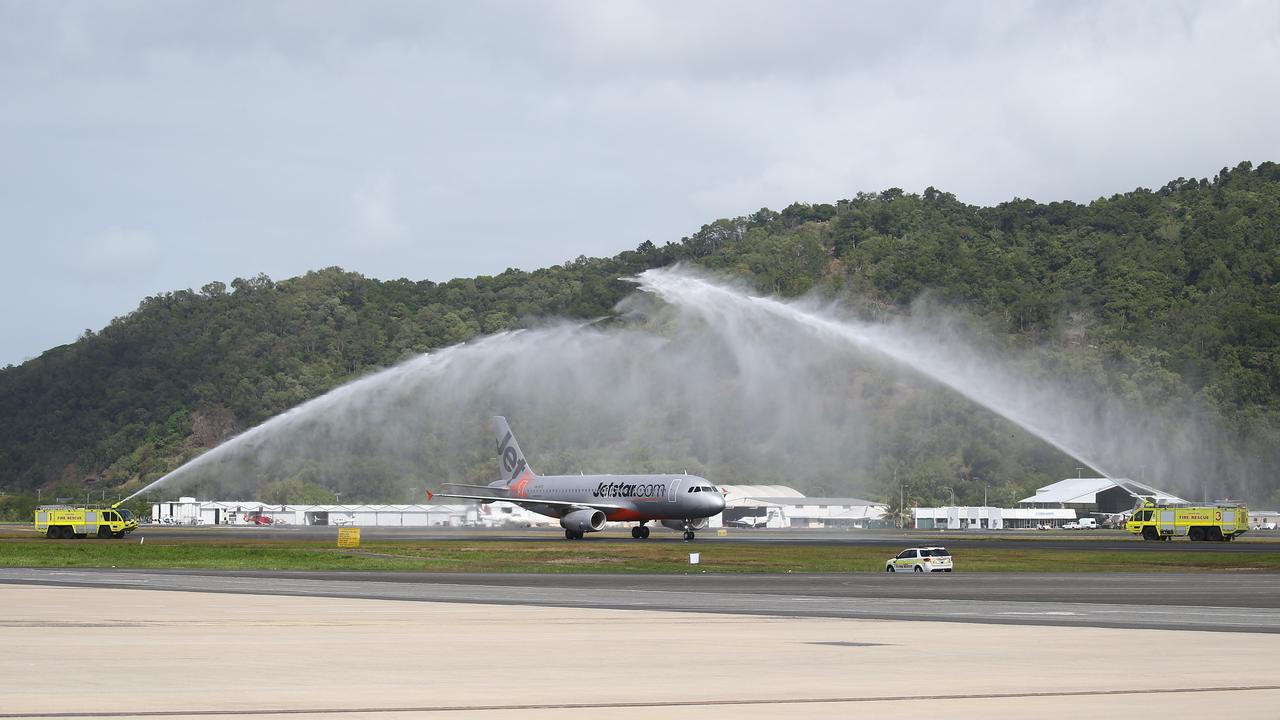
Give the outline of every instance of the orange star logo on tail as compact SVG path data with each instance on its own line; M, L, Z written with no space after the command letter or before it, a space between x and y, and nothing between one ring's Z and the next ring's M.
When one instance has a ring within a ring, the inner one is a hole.
M521 497L527 497L527 486L532 482L533 478L531 471L525 470L517 481L512 484L510 488L512 494Z

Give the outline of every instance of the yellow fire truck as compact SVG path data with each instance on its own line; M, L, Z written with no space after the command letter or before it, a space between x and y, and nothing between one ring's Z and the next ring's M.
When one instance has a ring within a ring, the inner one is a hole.
M34 527L37 532L44 533L49 539L59 539L82 538L92 534L100 538L122 538L139 526L131 511L110 507L54 505L36 507L34 518Z
M1185 537L1192 541L1230 541L1248 530L1248 509L1241 505L1179 506L1161 505L1147 502L1135 510L1126 524L1126 530L1150 541L1166 541L1176 537Z

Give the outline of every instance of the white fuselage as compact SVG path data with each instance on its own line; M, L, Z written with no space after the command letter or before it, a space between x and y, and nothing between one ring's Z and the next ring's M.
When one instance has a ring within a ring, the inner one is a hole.
M635 521L706 518L721 512L724 506L723 496L706 480L698 476L653 474L649 475L580 475L536 476L507 485L500 482L490 486L507 489L506 497L533 511L553 517L562 517L569 509L564 503L579 503L585 507L600 507L609 521ZM540 498L556 504L538 505Z

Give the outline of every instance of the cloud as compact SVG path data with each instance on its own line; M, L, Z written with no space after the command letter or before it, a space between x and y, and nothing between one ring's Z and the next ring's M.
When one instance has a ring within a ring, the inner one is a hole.
M113 227L87 238L82 242L71 260L73 265L81 276L111 279L124 275L136 275L154 269L159 263L160 245L152 234L146 231L132 228Z
M385 172L370 176L351 194L350 201L351 242L359 248L382 251L399 245L405 240L407 232L406 226L397 207L397 181L395 175Z
M331 3L258 2L0 3L0 179L0 231L11 270L0 269L1 301L12 305L46 293L78 299L63 275L84 263L79 242L129 217L165 242L164 270L119 286L134 302L147 294L262 272L281 278L336 264L374 276L438 280L550 265L578 255L611 255L644 242L676 241L710 220L798 202L827 202L893 186L919 192L930 185L983 205L1020 197L1083 201L1181 177L1208 176L1243 160L1277 160L1280 73L1280 4L1247 2L920 3L618 2ZM40 351L47 339L0 325L15 357ZM91 321L71 310L31 324L77 334Z

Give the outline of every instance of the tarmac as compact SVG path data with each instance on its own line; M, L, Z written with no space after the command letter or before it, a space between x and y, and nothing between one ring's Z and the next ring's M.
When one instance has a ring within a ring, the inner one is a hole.
M154 717L171 718L236 717L399 718L654 718L656 713L692 718L996 717L1074 718L1092 716L1273 718L1280 714L1280 679L1276 674L1276 636L1259 633L894 621L790 615L638 610L259 594L244 592L157 592L148 590L0 583L0 718ZM383 583L405 589L418 583Z
M1280 634L1280 573L1108 573L792 574L710 574L694 572L684 575L397 573L178 570L156 571L101 569L0 569L0 583L196 592L493 604L529 606L741 614L775 617L849 618L967 623L1209 631Z

